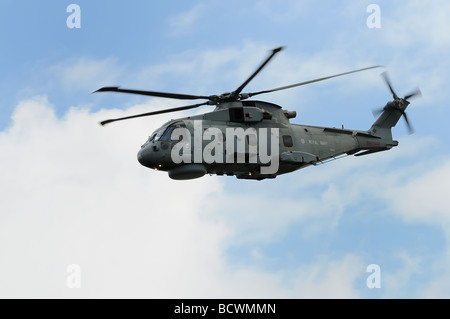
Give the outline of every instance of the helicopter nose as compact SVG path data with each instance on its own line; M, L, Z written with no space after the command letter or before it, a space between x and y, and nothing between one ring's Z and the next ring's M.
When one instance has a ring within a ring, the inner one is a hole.
M152 168L155 166L152 160L152 152L151 147L150 147L147 146L140 149L137 155L137 158L140 164L146 167Z

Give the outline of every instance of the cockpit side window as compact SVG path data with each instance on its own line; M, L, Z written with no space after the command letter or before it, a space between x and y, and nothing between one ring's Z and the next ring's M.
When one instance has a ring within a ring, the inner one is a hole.
M283 140L283 143L286 148L292 148L293 146L293 141L291 136L289 135L284 135L282 136Z
M169 141L171 140L171 136L172 132L174 129L174 127L170 126L164 131L164 132L160 138L160 141Z

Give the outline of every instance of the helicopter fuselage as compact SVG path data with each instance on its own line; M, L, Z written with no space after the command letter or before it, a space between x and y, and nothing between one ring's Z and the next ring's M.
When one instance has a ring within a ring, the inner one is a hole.
M235 176L240 179L253 179L260 180L291 172L311 165L315 165L347 155L362 155L390 149L398 144L390 135L380 136L371 131L362 131L294 124L289 121L296 116L295 112L289 112L274 104L260 101L233 101L219 104L213 112L170 121L154 132L140 149L138 159L141 164L149 168L168 172L172 179L181 180L197 178L209 174Z

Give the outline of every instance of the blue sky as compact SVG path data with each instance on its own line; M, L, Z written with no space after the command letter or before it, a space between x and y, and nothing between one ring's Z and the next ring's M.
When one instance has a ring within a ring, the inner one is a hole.
M1 193L6 195L0 203L0 297L116 297L195 298L226 297L285 298L333 297L344 298L450 298L450 206L446 199L449 187L450 168L447 125L450 42L449 4L443 0L426 3L419 1L292 1L165 1L160 3L136 0L132 4L115 1L0 1L0 145ZM196 94L218 94L235 89L251 74L271 49L283 45L287 46L245 89L259 91L372 65L382 65L386 67L260 97L299 114L294 123L366 129L375 121L370 110L384 106L392 97L379 74L386 69L398 94L403 96L419 86L424 97L413 100L407 112L416 132L409 136L402 120L392 131L400 146L390 151L360 158L350 157L262 182L242 181L229 177L206 176L201 179L182 183L170 180L165 173L147 170L136 161L136 152L149 134L169 119L210 110L207 106L197 111L163 115L99 127L100 120L181 105L179 101L114 94L90 94L99 87L117 85L132 88ZM68 29L66 8L73 2L81 8L81 29ZM368 289L366 268L373 263L381 267L381 288ZM67 266L74 264L81 268L81 289L69 289ZM381 10L381 28L367 28L369 4L376 3Z

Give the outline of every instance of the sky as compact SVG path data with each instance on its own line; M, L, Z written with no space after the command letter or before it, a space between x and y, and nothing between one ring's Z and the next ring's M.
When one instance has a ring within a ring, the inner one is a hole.
M131 1L62 1L0 0L0 298L450 298L450 203L447 198L450 187L450 153L447 128L450 73L450 3L446 1L287 1ZM393 97L379 74L386 70L399 97L420 87L423 97L412 100L407 113L416 133L409 135L402 119L392 131L400 146L388 151L358 158L350 156L322 165L306 168L271 180L247 181L229 177L207 176L191 181L172 181L166 173L150 170L137 163L136 154L149 135L169 119L212 111L208 106L195 110L124 121L100 127L100 120L184 105L181 101L110 93L90 94L101 86L122 86L128 88L205 95L234 91L259 65L273 47L286 46L246 88L249 92L264 90L369 66L382 64L382 68L257 97L298 113L292 123L368 130L374 121L371 110L383 107ZM70 4L79 5L79 20L73 20ZM371 23L375 18L372 3L379 9L376 28ZM70 28L72 21L79 21L79 28Z

